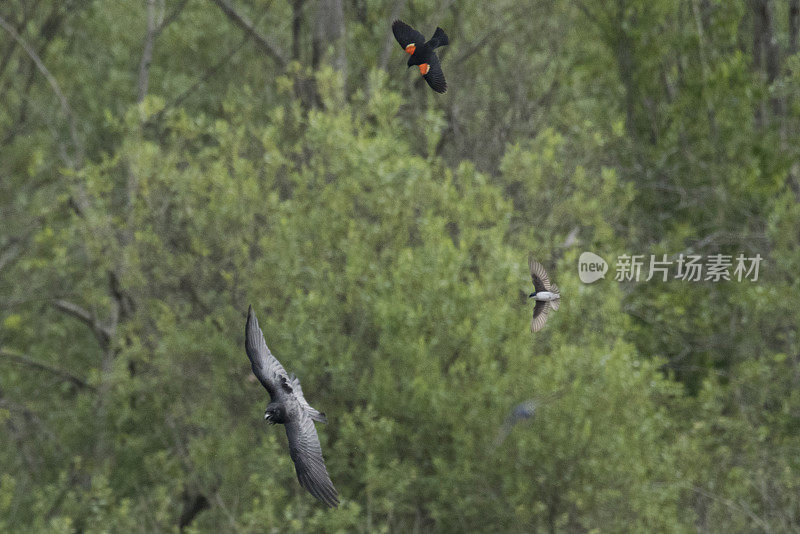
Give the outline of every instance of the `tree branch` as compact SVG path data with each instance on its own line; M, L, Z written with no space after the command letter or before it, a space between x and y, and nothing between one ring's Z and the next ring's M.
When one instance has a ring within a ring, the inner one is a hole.
M152 61L153 49L157 31L155 24L155 0L147 0L147 5L146 9L147 17L147 27L139 69L137 88L137 103L141 103L144 99L147 93L149 82L149 72Z
M227 0L210 0L217 5L234 24L247 33L253 38L256 44L282 68L286 67L288 63L286 56L273 45L262 35L258 32L250 21L235 10Z
M788 55L794 55L798 50L798 30L800 27L800 0L790 0L789 9L789 42Z
M53 306L57 309L74 317L91 328L103 348L107 348L113 336L109 328L101 324L90 312L71 302L59 299L53 302Z
M0 18L0 25L25 51L48 82L59 100L62 109L66 117L75 151L75 167L82 159L82 149L79 141L75 119L74 115L68 102L57 81L44 64L39 56L28 43L23 40L14 27L7 22L1 15Z
M205 71L202 76L195 81L190 87L185 90L172 101L165 105L163 109L157 114L157 118L161 118L167 110L175 108L179 106L199 87L210 78L223 66L228 63L233 56L240 51L250 38L250 34L246 34L241 41L222 58L216 63Z
M391 55L391 51L395 44L395 40L392 29L390 28L387 33L385 38L383 47L380 54L378 62L378 66L380 69L387 70L389 60ZM399 18L408 0L394 1L394 3L390 19L393 21Z
M16 40L10 43L3 56L0 60L0 76L2 76L9 63L18 43ZM21 21L17 25L15 29L17 33L18 33L24 29L28 23L30 18L30 13L26 10Z
M166 28L176 20L183 10L189 0L182 0L180 4L176 7L170 15L166 17L156 29L155 32L156 37L160 35Z
M43 371L47 372L59 377L63 380L70 382L82 389L96 390L93 386L89 385L86 381L64 370L50 366L46 364L37 361L27 356L10 352L0 349L0 357L10 361Z

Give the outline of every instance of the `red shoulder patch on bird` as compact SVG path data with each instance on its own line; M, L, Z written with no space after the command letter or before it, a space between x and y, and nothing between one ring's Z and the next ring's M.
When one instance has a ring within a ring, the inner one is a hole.
M413 54L415 50L415 43L410 43L405 47L405 51L409 54Z
M430 68L430 64L426 63L424 63L419 65L420 74L425 75L429 72Z

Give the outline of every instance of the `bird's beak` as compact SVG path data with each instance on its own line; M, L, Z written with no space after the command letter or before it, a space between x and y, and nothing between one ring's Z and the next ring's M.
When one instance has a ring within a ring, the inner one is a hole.
M269 421L270 417L270 414L269 413L265 413L264 418L264 420Z
M535 293L530 293L532 294L529 294L528 298L533 298L535 295Z

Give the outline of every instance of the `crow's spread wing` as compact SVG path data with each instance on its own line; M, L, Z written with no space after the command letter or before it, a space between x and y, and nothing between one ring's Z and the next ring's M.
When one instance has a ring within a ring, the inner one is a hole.
M431 88L438 93L445 93L447 89L447 85L438 56L432 52L429 61L430 66L428 72L423 76Z
M407 50L408 45L413 44L417 47L421 47L425 42L425 38L421 33L405 23L399 20L395 20L392 25L392 30L395 37L402 49Z
M551 285L547 274L543 266L530 255L529 256L529 269L536 292L545 291L550 291Z
M325 414L310 406L304 396L299 379L294 374L290 374L290 384L299 403L302 409L309 413L312 419L319 422L327 423L327 419Z
M339 502L337 492L332 483L325 466L319 440L314 423L309 414L301 410L300 417L285 424L289 444L290 454L295 466L298 479L301 485L320 501L331 507L337 507Z
M547 320L548 313L551 307L549 301L536 301L531 322L531 332L537 332L542 329Z
M293 392L291 382L285 370L278 360L272 355L265 342L263 335L251 306L249 307L246 328L246 335L245 346L247 354L251 362L252 371L274 400L283 392L289 393Z

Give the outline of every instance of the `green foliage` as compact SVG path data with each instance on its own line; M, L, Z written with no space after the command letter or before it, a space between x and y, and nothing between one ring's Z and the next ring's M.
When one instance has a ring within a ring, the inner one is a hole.
M400 15L428 34L439 24L452 38L441 54L450 89L444 97L428 91L387 34L393 2L229 2L259 35L248 35L212 1L129 3L100 0L49 4L11 0L0 9L0 204L0 532L532 532L793 531L799 519L798 352L800 247L798 57L785 8L766 0L770 25L750 3L638 1L592 2L409 2ZM241 340L247 304L254 304L271 351L302 381L310 403L328 414L330 424L318 428L327 465L343 502L337 510L323 509L298 485L282 429L263 425L264 391L251 375ZM589 286L578 281L576 262L584 249L611 259L621 254L741 253L764 256L759 282L618 284L612 274ZM565 299L541 333L530 335L528 249L547 264ZM537 416L514 427L500 444L497 434L512 406L536 398ZM153 60L141 71L148 7L154 9ZM319 40L339 31L345 39Z

